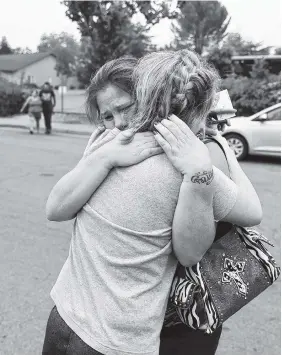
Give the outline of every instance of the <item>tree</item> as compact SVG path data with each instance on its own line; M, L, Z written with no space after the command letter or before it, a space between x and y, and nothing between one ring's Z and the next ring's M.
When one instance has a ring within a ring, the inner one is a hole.
M217 47L212 47L209 52L207 56L207 61L212 64L214 65L214 66L218 71L221 77L224 78L228 76L228 75L232 73L232 58L233 52L230 48L226 47L221 48Z
M233 51L233 55L258 55L269 54L270 48L271 47L262 47L262 44L259 42L245 41L239 33L229 33L227 37L225 39L223 44L223 48L227 48Z
M244 115L251 115L275 104L281 101L281 75L271 74L265 65L265 61L257 61L255 65L253 66L249 77L243 76L232 75L222 80L221 89L227 89L230 95L232 103L237 110L237 116Z
M139 57L145 54L150 43L150 40L147 33L150 28L165 16L172 16L175 14L170 14L169 9L164 1L65 1L64 4L67 8L66 15L73 21L77 23L83 39L81 54L78 59L79 65L78 72L78 76L84 84L88 84L92 74L107 61L125 55L131 55ZM137 14L143 18L145 24L133 22L132 19Z
M231 19L228 15L226 8L217 1L179 1L179 7L181 10L181 14L173 26L173 31L176 37L174 42L172 45L175 49L188 48L194 49L198 54L203 54L204 49L216 44L219 44L226 35L226 31Z
M0 55L7 54L13 54L13 50L12 49L9 45L7 41L7 39L4 35L1 40L0 47Z
M40 43L37 48L39 52L53 52L56 56L57 62L56 69L58 73L66 77L72 76L75 72L76 57L79 53L79 45L73 36L67 33L63 32L59 34L52 33L50 34L44 34L41 36Z
M15 47L17 48L13 49L13 53L16 54L32 54L32 50L30 48L26 47L22 48L23 47Z

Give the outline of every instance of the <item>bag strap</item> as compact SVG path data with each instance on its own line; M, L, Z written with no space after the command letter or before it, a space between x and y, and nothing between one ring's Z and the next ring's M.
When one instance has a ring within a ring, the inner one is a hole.
M223 236L225 235L232 230L233 230L233 224L232 224L228 222L219 221L217 225L216 232L215 241L219 239ZM208 136L208 138L203 140L205 144L210 143L215 143L220 147L223 152L227 162L229 173L229 177L231 180L230 168L227 156L225 151L223 147L220 142L216 139L212 137Z
M221 149L224 154L227 164L229 173L229 177L232 181L230 170L230 167L228 159L225 151L222 145L216 138L210 136L209 135L207 139L204 139L204 144L211 143L212 143L212 142L217 144Z

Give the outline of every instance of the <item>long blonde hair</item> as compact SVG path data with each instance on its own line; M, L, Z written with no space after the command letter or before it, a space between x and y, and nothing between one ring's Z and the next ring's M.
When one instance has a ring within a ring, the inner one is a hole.
M209 65L200 57L195 52L188 50L176 51L178 52L168 51L155 52L147 55L140 59L133 72L133 81L135 84L136 113L130 122L130 126L139 131L154 130L154 123L158 122L167 117L172 113L176 115L190 126L192 125L195 120L204 120L207 116L212 106L219 83L219 76L215 69Z

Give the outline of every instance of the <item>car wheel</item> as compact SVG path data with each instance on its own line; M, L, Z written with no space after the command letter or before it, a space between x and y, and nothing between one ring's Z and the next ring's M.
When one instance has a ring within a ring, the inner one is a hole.
M242 160L246 158L248 154L248 145L246 141L241 135L235 134L228 134L224 136L228 143L230 148L232 149L237 159L238 160Z

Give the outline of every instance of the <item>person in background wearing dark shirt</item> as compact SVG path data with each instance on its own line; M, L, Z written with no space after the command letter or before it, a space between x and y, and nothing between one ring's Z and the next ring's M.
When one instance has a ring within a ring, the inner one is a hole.
M42 101L43 115L44 115L45 125L46 129L45 134L50 134L51 132L51 124L53 109L55 107L56 103L56 99L55 94L49 82L45 82L39 94L40 97Z

